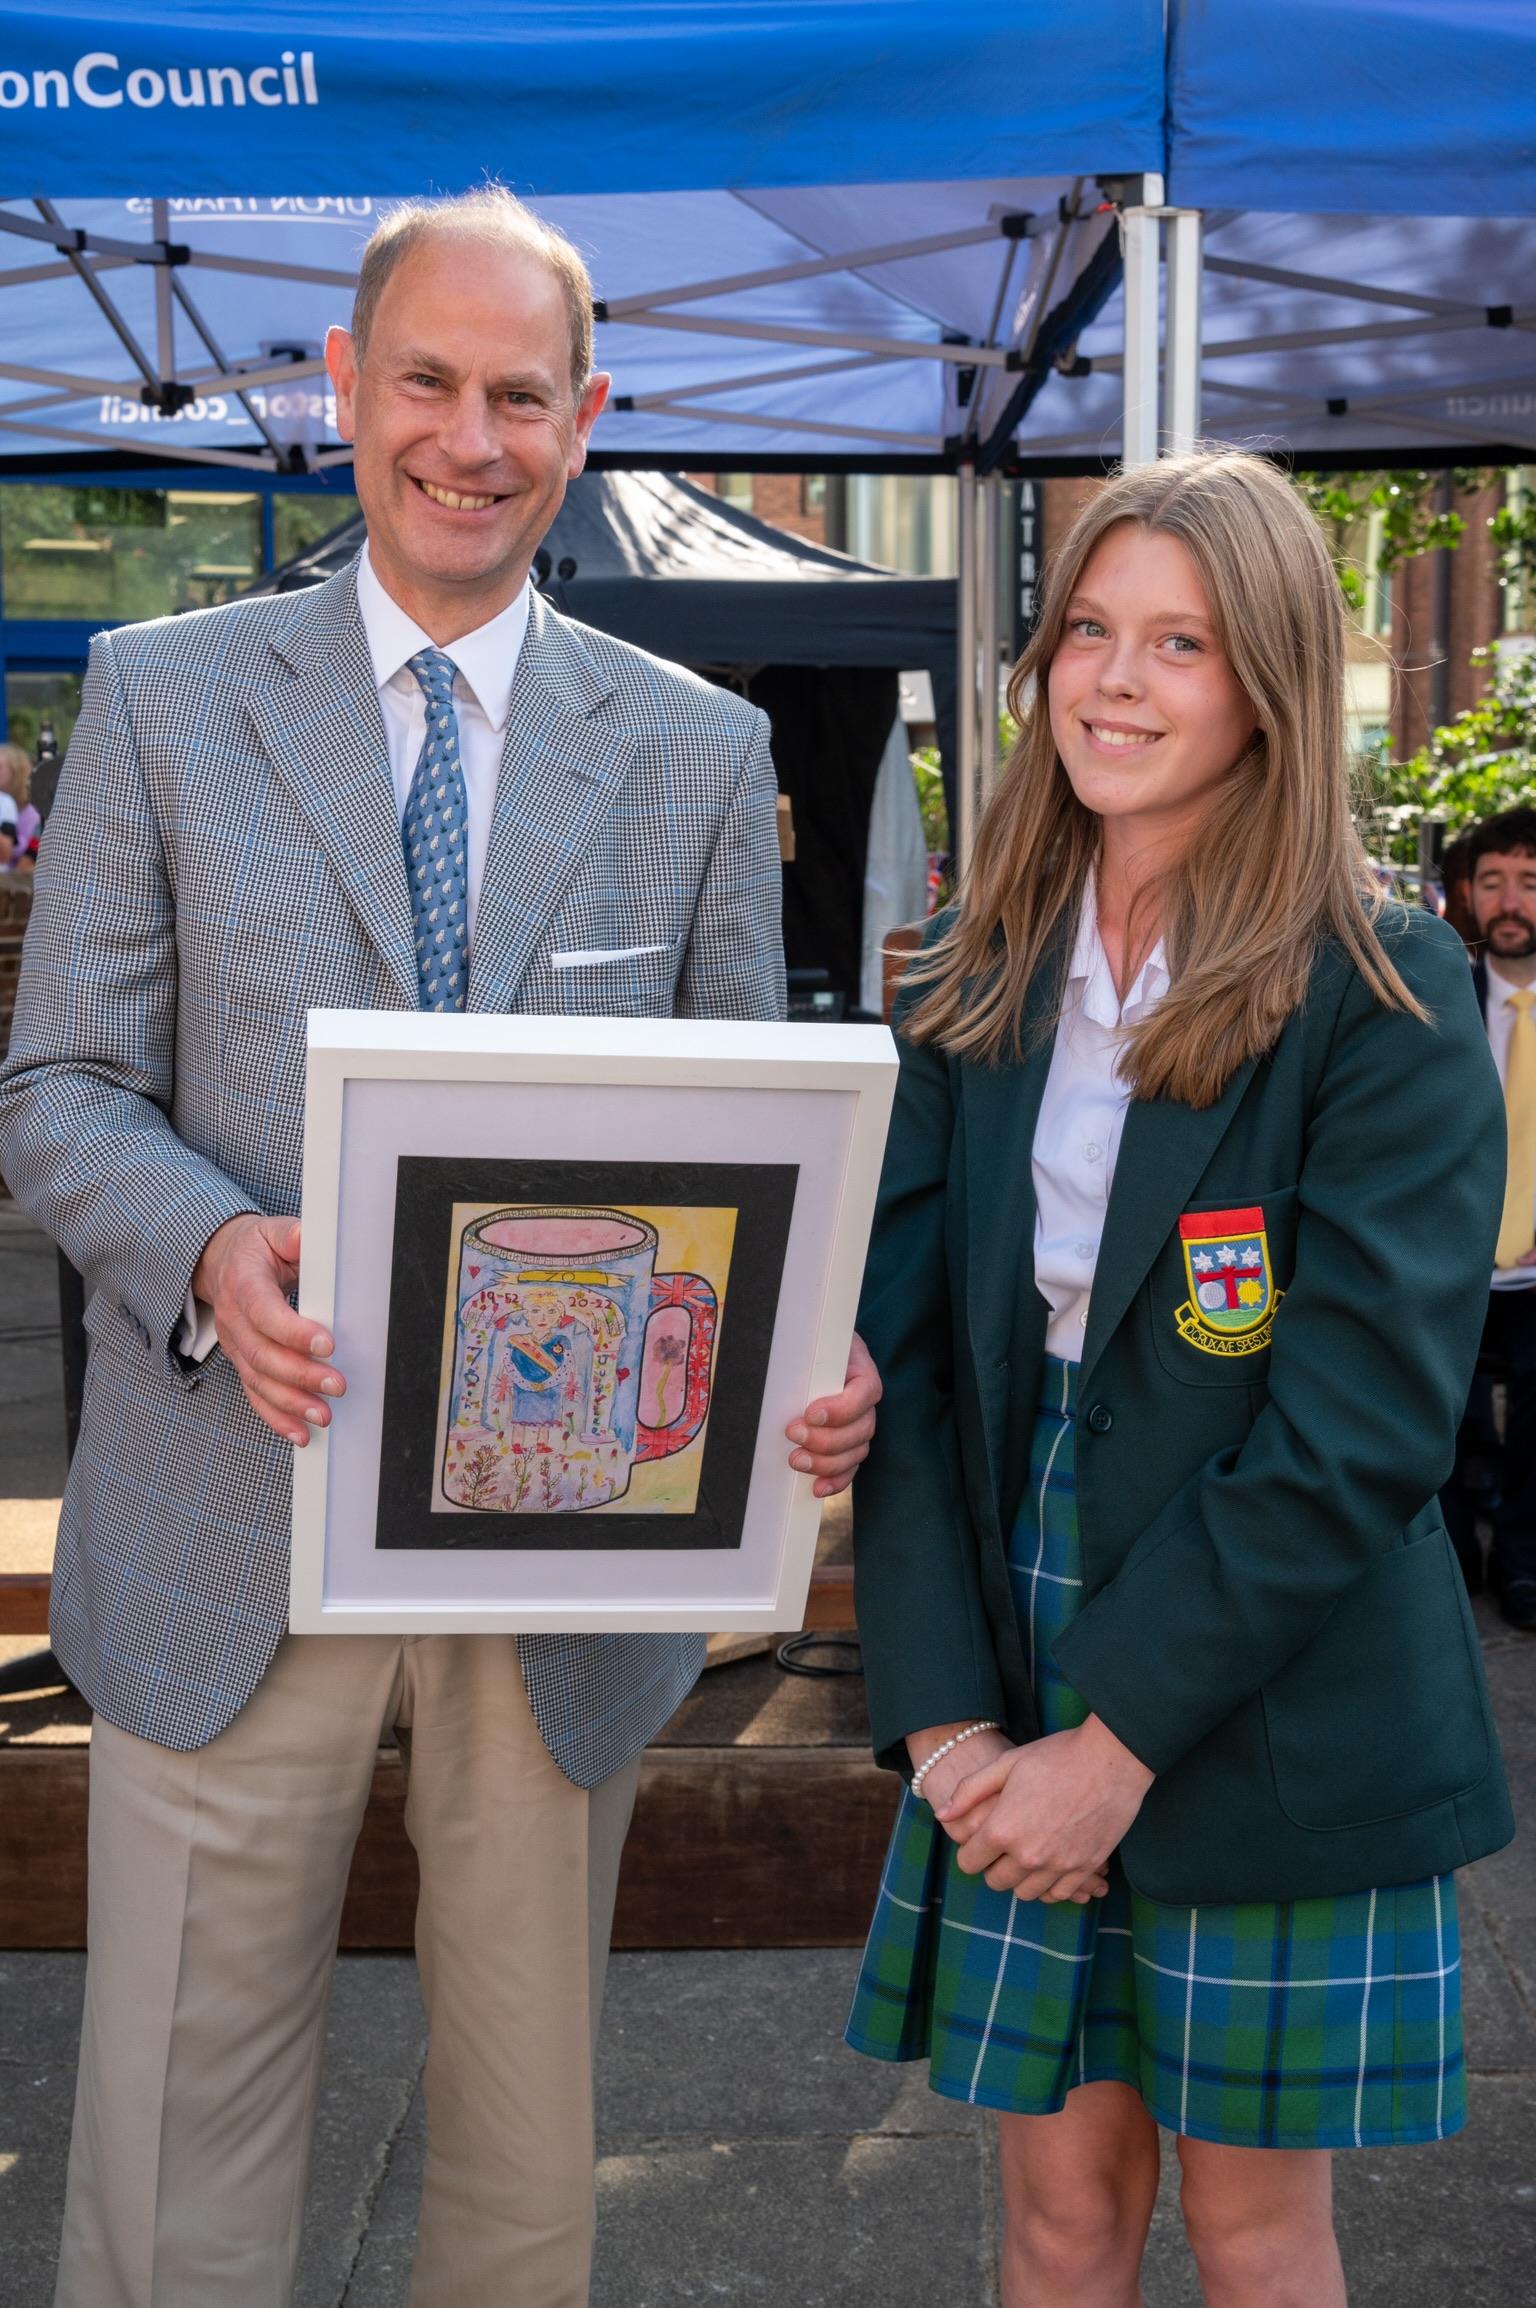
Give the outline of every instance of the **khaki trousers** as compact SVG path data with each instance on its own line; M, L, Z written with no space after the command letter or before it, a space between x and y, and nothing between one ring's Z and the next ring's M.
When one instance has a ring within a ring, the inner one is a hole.
M633 1803L639 1760L589 1794L564 1778L537 1735L511 1636L287 1637L256 1694L228 1729L201 1750L176 1754L97 1721L92 1740L86 2005L56 2308L287 2308L291 2299L340 1910L381 1732L395 1727L409 1768L406 1825L421 1862L416 1944L430 2033L425 2079L429 2147L410 2308L586 2308L593 2207L592 2058L620 1855Z

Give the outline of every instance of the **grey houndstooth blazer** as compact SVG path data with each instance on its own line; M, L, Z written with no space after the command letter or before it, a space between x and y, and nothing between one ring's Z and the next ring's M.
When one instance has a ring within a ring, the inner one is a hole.
M418 998L409 894L377 695L350 568L311 593L251 600L99 636L43 851L10 1054L0 1073L0 1170L86 1277L91 1348L80 1438L66 1487L53 1580L53 1644L67 1671L100 1714L125 1730L179 1750L203 1745L230 1722L260 1682L286 1624L292 1452L257 1419L222 1353L193 1370L173 1347L193 1268L208 1237L233 1214L298 1210L304 1117L305 1012L312 1007L415 1008ZM536 597L512 696L471 963L470 1010L775 1018L784 1006L774 779L763 716L723 691L560 616ZM551 1752L573 1781L590 1786L626 1762L673 1711L702 1664L702 1638L649 1635L518 1638L532 1709ZM632 948L645 954L555 971L550 952Z

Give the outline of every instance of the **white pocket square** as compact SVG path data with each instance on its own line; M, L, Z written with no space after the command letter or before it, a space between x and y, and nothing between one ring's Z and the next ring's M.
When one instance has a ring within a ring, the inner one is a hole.
M657 954L669 954L675 950L674 942L644 944L620 949L585 949L551 952L548 958L550 967L558 969L597 965L635 959Z

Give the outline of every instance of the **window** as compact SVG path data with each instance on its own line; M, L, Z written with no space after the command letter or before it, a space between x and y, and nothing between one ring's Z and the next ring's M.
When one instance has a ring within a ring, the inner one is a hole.
M952 478L902 475L898 476L852 476L848 483L848 550L858 559L919 575L954 575L957 565L956 488Z
M749 512L753 510L754 477L749 473L721 473L716 475L716 493L725 502L736 508Z
M827 499L827 476L819 474L808 474L801 477L801 510L803 514L825 513Z
M355 496L329 492L322 494L278 494L273 501L275 562L280 567L356 518L361 508Z
M261 572L260 500L248 492L110 489L53 485L0 486L0 594L8 619L135 621L225 601L253 584Z

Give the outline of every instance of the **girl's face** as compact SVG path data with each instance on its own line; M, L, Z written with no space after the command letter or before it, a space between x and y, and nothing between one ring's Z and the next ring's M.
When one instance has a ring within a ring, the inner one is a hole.
M1125 521L1107 533L1093 552L1067 605L1065 628L1047 674L1048 707L1055 744L1077 798L1087 808L1137 841L1179 843L1192 832L1221 783L1249 744L1257 725L1253 707L1220 646L1194 560L1181 541Z

